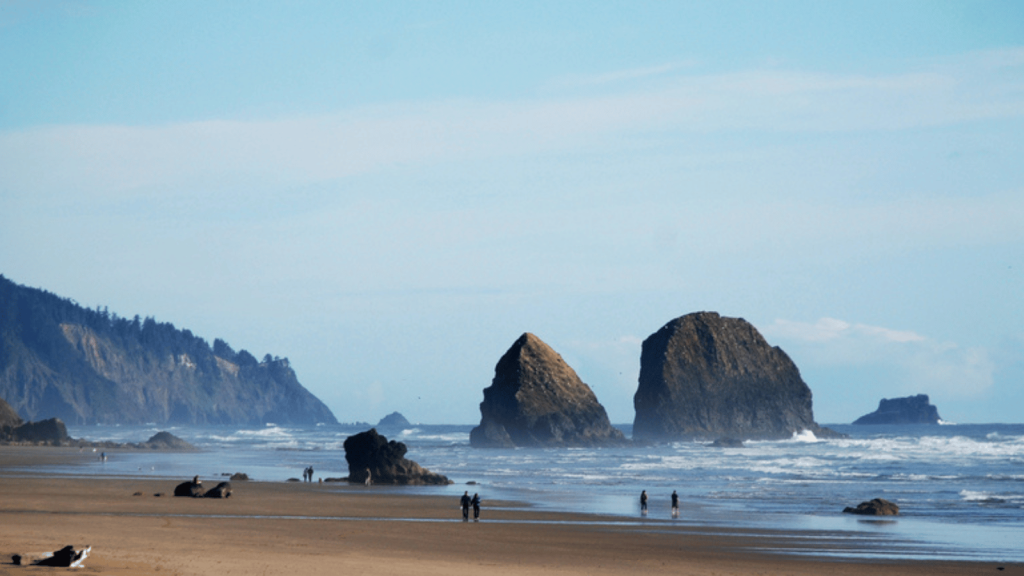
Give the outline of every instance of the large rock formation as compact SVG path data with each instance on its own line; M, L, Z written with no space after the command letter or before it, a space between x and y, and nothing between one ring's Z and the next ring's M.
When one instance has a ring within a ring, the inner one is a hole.
M473 447L556 446L590 446L626 443L623 433L611 425L606 412L593 392L555 351L533 334L526 333L519 338L498 362L491 386L484 390L484 399L480 406L482 416L480 425L471 431L470 442Z
M106 311L88 309L44 291L20 286L0 275L0 393L23 418L35 420L57 417L71 424L233 424L240 425L337 423L329 409L299 383L287 360L266 355L261 362L244 350L236 352L226 343L216 339L212 347L202 338L151 318L121 318Z
M713 312L698 312L674 319L643 342L638 389L634 397L635 415L633 439L664 441L687 439L712 439L725 436L741 439L783 439L808 429L819 436L836 436L835 432L818 426L813 420L811 391L801 378L797 367L781 349L769 345L753 326L741 318L727 318Z
M928 395L920 394L915 396L891 399L882 399L876 411L858 418L853 424L861 425L870 424L937 424L941 421L936 407L930 404Z
M444 485L453 483L446 476L433 473L423 468L418 464L404 457L407 452L407 447L404 443L388 440L374 429L348 437L344 442L345 456L349 469L349 482L358 483L365 483L368 479L375 484L420 485Z

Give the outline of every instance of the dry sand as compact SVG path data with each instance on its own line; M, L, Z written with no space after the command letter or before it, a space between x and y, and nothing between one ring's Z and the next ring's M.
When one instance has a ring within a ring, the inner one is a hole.
M749 574L838 575L907 574L1024 574L1024 565L962 562L837 560L799 555L757 552L765 547L796 546L812 553L818 539L793 538L794 534L733 532L710 535L700 528L660 521L622 523L622 519L538 512L517 504L488 501L481 522L464 522L453 498L401 495L385 487L364 488L322 484L235 482L233 497L222 500L171 497L176 482L146 479L35 478L9 473L9 468L73 455L54 448L0 448L0 575L54 573L68 569L11 565L12 554L32 555L70 545L94 547L80 574L218 574L311 576L321 574L395 575L618 574L730 575Z

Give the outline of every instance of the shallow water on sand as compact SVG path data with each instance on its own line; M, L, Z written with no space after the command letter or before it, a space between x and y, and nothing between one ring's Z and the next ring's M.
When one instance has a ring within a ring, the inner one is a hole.
M1024 562L1024 433L1024 425L995 424L940 426L831 426L851 437L824 441L807 434L786 441L748 442L744 448L715 449L704 443L687 442L635 448L478 450L468 447L469 425L420 425L401 430L380 430L386 437L408 444L408 458L455 481L448 487L377 487L373 489L457 497L467 488L487 500L510 499L523 501L545 509L605 514L657 524L664 521L706 527L817 531L829 540L833 555L855 557L958 559ZM85 466L49 467L48 473L185 479L197 474L210 481L242 471L255 480L278 481L301 477L303 468L313 465L316 478L347 477L343 440L365 426L267 427L172 427L167 430L203 449L200 453L111 452L104 462L98 456ZM71 427L72 436L93 440L142 441L159 430L154 426ZM902 514L896 519L868 519L841 514L842 508L878 497L898 503ZM681 518L671 519L668 495L677 490L682 504ZM645 489L651 496L649 516L640 517L638 494Z

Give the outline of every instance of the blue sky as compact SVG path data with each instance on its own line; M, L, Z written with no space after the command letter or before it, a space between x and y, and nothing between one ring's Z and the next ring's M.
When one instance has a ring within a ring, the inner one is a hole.
M396 409L416 423L474 423L497 360L522 332L532 331L557 350L595 391L614 422L632 422L641 341L673 318L702 309L745 318L794 359L812 390L818 422L850 422L886 398L927 392L946 421L1021 422L1024 391L1024 5L1017 2L465 2L363 3L321 2L0 2L0 273L15 281L126 315L152 316L254 353L288 356L301 381L345 421L373 421Z

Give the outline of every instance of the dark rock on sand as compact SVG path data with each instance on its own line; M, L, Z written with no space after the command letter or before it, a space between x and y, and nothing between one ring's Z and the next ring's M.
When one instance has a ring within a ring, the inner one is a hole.
M929 397L923 393L915 396L881 400L876 411L858 418L853 424L861 425L880 424L937 424L941 421L936 407L929 402Z
M179 497L203 497L205 493L201 480L200 481L196 476L192 481L184 482L176 486L174 490L174 496Z
M894 503L888 501L880 498L877 498L870 501L860 503L856 508L846 507L842 512L860 515L887 516L895 516L899 514L899 506Z
M819 425L813 420L811 391L802 379L796 366L780 348L770 346L756 329L744 319L723 317L713 312L698 312L674 319L643 342L638 389L634 397L635 415L633 439L661 441L731 437L739 439L785 439L807 429L820 437L836 437L841 435Z
M250 479L246 473L239 472L230 476L230 481L247 481Z
M208 498L230 498L232 491L230 482L221 482L216 486L203 494L203 497Z
M470 442L473 447L497 447L592 446L622 444L626 443L624 435L611 425L606 412L591 389L555 351L533 334L525 332L497 362L492 384L484 390L484 399L480 406L482 423L471 431Z
M365 483L368 473L373 484L421 485L440 485L453 483L447 477L430 472L414 462L404 458L408 448L404 443L388 440L374 429L348 437L344 442L345 456L349 469L348 482Z

